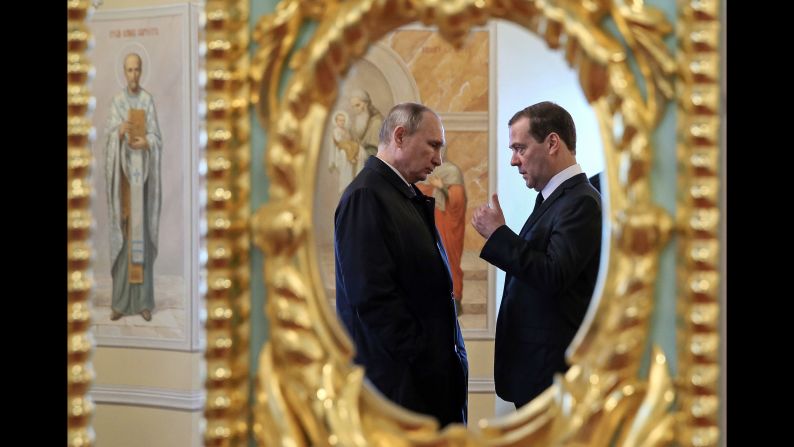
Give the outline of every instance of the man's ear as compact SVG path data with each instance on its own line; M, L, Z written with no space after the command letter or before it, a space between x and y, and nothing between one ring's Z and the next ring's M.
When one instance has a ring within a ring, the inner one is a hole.
M560 139L558 134L554 132L551 132L547 137L547 139L549 143L549 154L554 154L560 147Z
M403 139L405 135L405 128L402 126L397 126L394 131L393 134L393 139L396 145L396 146L401 147L403 142Z

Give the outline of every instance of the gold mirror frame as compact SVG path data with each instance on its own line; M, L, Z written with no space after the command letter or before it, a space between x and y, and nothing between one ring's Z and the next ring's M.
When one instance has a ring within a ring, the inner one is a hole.
M718 153L718 1L693 0L680 6L680 58L672 58L663 40L673 29L660 12L638 1L404 0L301 1L283 0L273 14L260 19L254 37L261 46L252 64L252 100L269 135L265 161L270 181L270 200L252 219L255 243L265 251L265 277L270 336L260 358L253 430L259 442L267 445L609 445L658 445L677 441L684 445L713 445L717 442L718 314ZM514 22L543 37L551 49L563 47L567 62L578 71L582 89L596 112L604 141L610 210L609 258L604 292L568 352L573 366L539 397L512 416L470 423L472 431L456 425L439 432L433 419L413 414L389 402L363 383L364 371L351 363L353 346L324 298L311 231L316 164L326 118L337 95L340 78L375 41L397 27L415 21L437 26L441 35L458 47L471 27L496 18ZM638 376L653 306L659 254L675 229L681 242L679 282L679 311L685 321L680 342L681 371L676 381L670 377L664 354L654 346L647 378ZM653 138L663 106L675 95L679 101L679 153L682 191L678 201L677 222L652 200L650 184ZM294 48L299 31L311 20L318 25L305 47ZM285 66L293 70L282 96L278 95ZM612 20L626 45L604 27L606 16ZM633 73L629 60L636 62L639 77Z

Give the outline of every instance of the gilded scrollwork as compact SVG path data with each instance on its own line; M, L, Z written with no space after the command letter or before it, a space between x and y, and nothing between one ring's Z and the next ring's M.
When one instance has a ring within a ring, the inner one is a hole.
M673 408L676 397L687 398L670 376L666 357L654 347L647 377L639 374L653 308L659 253L683 221L694 232L717 228L713 205L682 212L675 219L652 199L650 177L654 153L653 136L665 107L679 91L689 91L696 111L717 103L713 89L702 88L681 75L683 61L674 58L663 40L674 30L663 14L639 1L368 0L312 2L284 0L271 15L259 19L254 37L261 45L251 65L251 99L269 136L266 158L271 201L253 216L254 240L266 252L265 279L268 291L267 313L270 320L270 339L261 354L253 432L264 445L608 445L647 446L669 444L676 434L682 439L678 415ZM562 48L568 63L578 71L582 88L597 114L604 142L610 209L609 259L603 295L587 319L588 330L577 338L569 351L573 367L538 398L512 415L495 420L471 421L469 431L457 425L441 432L431 419L412 414L388 402L363 383L363 371L351 363L352 345L325 301L316 267L317 259L309 232L315 173L323 126L338 92L338 84L356 58L381 37L400 26L415 21L434 26L451 44L459 46L471 28L501 18L517 23L544 38L550 48ZM715 377L707 374L715 343L711 343L718 308L696 300L697 306L685 306L691 322L709 330L688 332L699 377ZM713 267L715 243L702 237L688 245L688 259ZM718 129L718 119L700 114L688 121L689 137L702 141ZM689 191L698 205L716 196L717 182L714 178L695 179ZM713 270L691 273L692 294L715 291L718 275ZM686 167L708 165L717 158L707 149L695 147L683 163ZM717 41L698 23L693 34L697 48ZM296 48L298 35L308 22L317 23L306 46ZM604 24L608 17L616 26L618 36ZM683 17L703 19L684 8ZM678 145L688 151L693 146L688 139Z
M202 180L206 193L206 307L207 363L204 443L208 445L243 445L250 429L261 445L437 446L600 445L650 446L671 444L709 446L718 444L720 316L720 107L720 0L679 1L675 28L659 11L638 0L282 0L273 14L260 18L253 35L260 49L249 61L248 3L241 0L207 0L204 19L202 127L207 174ZM608 262L604 290L569 352L573 367L542 395L513 415L448 428L441 432L431 419L407 412L364 385L364 371L351 363L353 346L325 301L310 229L317 157L328 112L337 95L339 82L355 60L383 35L414 20L435 27L452 45L460 45L472 27L502 18L520 24L563 52L568 63L577 70L583 92L596 112L604 141L609 209ZM91 229L91 117L94 101L89 90L93 67L88 57L92 36L85 23L91 12L90 0L68 0L67 313L68 445L94 445L93 404L88 392L93 381L90 297L93 291ZM659 253L675 235L678 249L678 371L671 379L666 357L654 345L647 374L639 373L654 306ZM248 410L250 304L248 262L249 224L255 244L266 252L265 273L270 339L262 351L257 369L253 414ZM653 201L650 179L655 152L653 135L671 99L677 100L678 194L675 217ZM270 202L250 217L248 164L250 159L248 109L251 102L269 135L266 155ZM678 44L674 58L665 41L674 30ZM297 47L299 33L311 31L307 44Z

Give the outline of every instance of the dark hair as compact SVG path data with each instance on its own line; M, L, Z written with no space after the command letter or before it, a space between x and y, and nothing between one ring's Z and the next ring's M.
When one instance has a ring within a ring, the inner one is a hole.
M556 132L566 144L572 154L576 154L576 131L574 122L570 114L562 107L552 102L545 101L530 106L516 113L508 122L508 126L512 126L515 122L524 117L526 117L530 120L529 133L536 141L541 142L552 132Z
M405 102L394 106L389 112L382 125L379 134L379 144L386 144L390 142L392 132L397 127L402 125L405 129L405 136L413 135L418 129L422 121L424 112L429 112L439 116L428 107L417 103Z

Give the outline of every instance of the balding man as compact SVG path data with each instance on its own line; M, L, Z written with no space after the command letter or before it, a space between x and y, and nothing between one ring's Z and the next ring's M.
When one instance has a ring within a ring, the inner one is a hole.
M434 416L441 425L466 422L468 365L465 348L454 306L452 278L445 249L434 222L434 199L426 196L415 186L441 164L441 150L445 143L444 130L437 114L423 105L405 102L392 108L380 129L378 150L344 192L335 213L336 310L356 345L355 362L365 366L367 377L387 398L411 410Z

